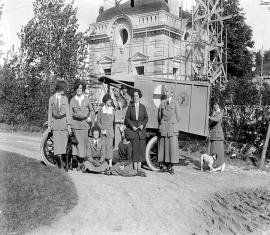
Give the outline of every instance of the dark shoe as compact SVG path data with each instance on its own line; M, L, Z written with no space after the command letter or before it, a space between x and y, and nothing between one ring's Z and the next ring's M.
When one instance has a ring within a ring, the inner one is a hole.
M163 173L168 171L168 170L164 165L160 167L160 171L159 169L158 172L162 172Z
M138 170L137 175L137 176L146 177L146 173L140 170Z
M78 163L78 165L76 169L77 171L81 171L81 164Z
M81 170L84 174L86 170L86 169L83 163L81 166Z
M168 169L168 173L170 173L172 175L176 174L175 173L174 169L173 168L169 168L171 169Z
M104 174L108 176L111 175L111 171L109 170L105 170Z

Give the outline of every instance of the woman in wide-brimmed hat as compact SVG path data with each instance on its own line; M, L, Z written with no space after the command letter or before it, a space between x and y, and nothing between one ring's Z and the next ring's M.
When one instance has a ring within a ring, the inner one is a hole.
M97 124L100 126L101 130L101 136L105 143L105 152L106 160L108 161L110 169L112 167L113 149L114 130L115 112L113 107L112 106L112 99L110 95L109 94L105 94L102 100L104 104L104 106L99 109L97 116Z
M75 133L75 135L78 141L78 145L73 145L72 148L72 154L78 161L78 168L76 169L80 170L81 163L86 156L87 145L88 137L88 133L90 126L92 113L94 112L92 105L89 99L85 96L84 92L86 88L86 83L82 80L78 79L77 81L76 79L74 86L74 90L76 91L76 95L71 99L70 104L70 108L72 120L72 127Z
M48 131L53 133L54 144L53 142L54 155L56 156L60 168L64 168L63 154L66 154L66 148L68 140L68 134L71 133L71 122L69 106L67 97L64 96L64 92L67 87L67 82L63 80L58 80L56 83L55 90L54 94L50 97L49 101L48 116Z

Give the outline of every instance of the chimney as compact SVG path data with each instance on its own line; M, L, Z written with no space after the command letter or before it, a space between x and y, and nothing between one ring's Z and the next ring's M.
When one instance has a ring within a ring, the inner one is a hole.
M113 7L115 7L115 0L103 0L103 4L104 10L105 12L108 8L109 9Z
M170 11L170 13L174 15L175 16L179 17L179 9L181 6L181 1L179 0L168 0L168 4Z

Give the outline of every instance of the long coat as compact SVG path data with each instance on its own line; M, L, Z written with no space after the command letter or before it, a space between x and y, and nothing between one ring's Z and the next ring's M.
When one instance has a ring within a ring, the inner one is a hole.
M72 145L72 154L81 158L85 158L86 157L86 153L88 137L88 131L90 127L87 121L86 121L89 116L93 113L93 109L92 105L89 100L86 96L81 102L81 106L78 100L77 100L73 97L70 102L70 109L72 121L72 128L74 129L76 137L78 141L78 145L76 146Z
M177 102L177 101L172 98L171 99L169 103L169 105L166 101L162 102L159 108L158 113L158 117L160 124L159 128L160 134L161 137L159 142L158 159L159 162L172 163L177 163L179 162L178 155L178 137L179 131L180 111L179 106Z
M102 138L105 142L105 149L106 159L109 160L113 158L113 147L114 131L115 113L113 107L111 107L112 111L111 115L110 113L103 112L103 108L105 112L105 108L101 107L98 112L97 117L97 124L100 126L101 130L106 130L106 135L103 135Z
M148 121L148 117L146 109L144 105L140 103L139 104L139 109L138 118L136 121L136 116L135 103L132 103L128 108L126 113L125 120L125 125L132 130L133 134L132 141L132 158L133 162L144 162L145 160L146 139L147 135L146 134L146 125ZM140 127L138 126L143 125L143 129L142 130L138 129L134 132L133 127Z
M87 168L89 171L98 172L102 172L108 169L108 165L106 161L105 160L105 142L101 139L99 137L98 141L97 146L95 145L94 140L95 139L89 138L88 142L87 153L87 157L83 164L84 164L86 170Z
M56 95L52 95L49 100L48 117L48 126L52 128L52 130L67 130L67 126L68 124L70 125L71 124L71 120L69 106L67 97L62 95L60 101L60 105L59 107L58 101L56 97Z
M209 118L210 120L210 140L219 140L223 141L224 139L224 135L223 130L221 124L222 124L222 120L224 112L224 110L220 110L220 111L215 112L213 116Z
M62 95L60 99L60 106L55 94L51 96L49 100L48 115L48 127L51 127L53 134L54 141L53 145L54 151L54 155L61 155L66 153L66 148L68 140L68 135L67 126L71 124L71 120L69 106L67 97Z
M217 155L217 159L214 163L214 167L218 167L222 165L225 161L224 156L224 135L221 124L222 124L222 120L224 111L222 110L218 111L217 111L209 118L210 120L210 154L212 154L216 153Z
M79 103L74 97L73 97L70 102L70 111L72 119L72 128L77 129L82 129L87 130L89 129L89 125L86 121L86 119L90 116L94 116L92 115L94 111L89 99L86 96L82 101L80 106ZM90 121L95 121L93 120L92 120Z
M143 104L139 103L139 109L138 120L136 120L136 114L135 107L135 103L132 103L128 108L126 113L125 120L125 125L129 127L134 133L133 128L134 127L138 127L143 124L143 128L140 132L139 137L141 139L146 139L146 125L148 121L148 115L145 107Z
M160 134L161 136L165 136L169 137L178 135L179 133L179 126L178 124L180 120L180 110L177 101L172 98L168 106L167 102L162 102L160 105L158 112L158 117L160 124L159 128Z

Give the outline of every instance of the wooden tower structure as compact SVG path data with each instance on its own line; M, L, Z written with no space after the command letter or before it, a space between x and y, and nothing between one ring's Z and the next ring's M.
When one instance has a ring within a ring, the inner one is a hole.
M225 54L224 47L223 37L224 27L223 21L231 17L229 16L223 17L224 8L223 7L223 0L195 0L195 6L193 6L191 24L192 30L191 45L187 53L187 59L192 61L192 65L193 73L194 80L206 80L213 84L220 83L218 84L222 85L227 82L227 77L226 70L224 66L226 62L223 56Z

